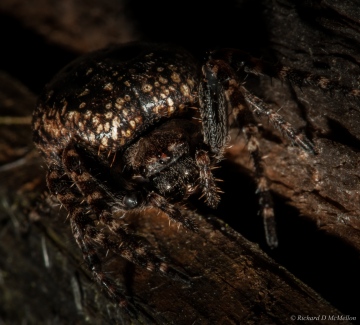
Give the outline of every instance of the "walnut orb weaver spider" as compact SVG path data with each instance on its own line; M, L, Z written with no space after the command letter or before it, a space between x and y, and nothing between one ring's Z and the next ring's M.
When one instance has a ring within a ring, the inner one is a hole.
M252 57L242 51L231 49L221 49L210 52L208 60L202 64L198 63L191 54L179 47L165 44L130 43L122 45L115 45L83 56L71 63L58 73L44 89L33 115L34 142L43 154L48 165L47 184L50 192L68 212L72 232L85 260L95 279L112 299L122 306L128 306L127 299L110 276L103 271L99 247L109 250L140 266L179 280L184 280L184 276L157 256L125 228L124 223L128 211L143 213L146 207L154 207L189 230L196 231L196 222L178 205L194 194L203 197L209 207L216 208L220 200L219 190L212 170L222 158L228 142L229 119L231 115L245 135L248 149L254 165L260 210L263 219L267 243L271 247L278 246L272 201L264 172L258 139L258 127L255 117L264 117L286 137L306 152L315 153L315 148L305 135L298 132L265 102L248 91L243 81L247 74L264 75L293 83L297 86L310 85L327 90L337 89L346 95L359 96L359 91L343 87L328 79L279 65L272 65ZM121 211L123 218L114 218L113 213Z

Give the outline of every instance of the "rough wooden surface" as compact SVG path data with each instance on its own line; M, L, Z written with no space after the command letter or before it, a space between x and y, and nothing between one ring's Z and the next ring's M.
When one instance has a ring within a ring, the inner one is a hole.
M162 215L135 216L131 221L132 227L194 280L191 286L171 281L109 257L108 268L132 298L139 311L138 320L132 319L108 302L92 282L70 233L65 212L40 196L45 189L43 163L32 146L29 126L18 125L0 126L0 196L1 200L0 261L0 320L7 324L69 323L114 324L128 323L189 324L290 324L291 316L346 315L354 324L359 318L359 301L350 297L360 291L358 276L360 270L359 167L360 130L359 101L334 94L327 94L313 88L298 89L266 78L246 81L251 90L281 110L281 114L298 128L303 128L319 149L318 156L308 156L285 141L264 122L264 135L261 146L266 159L266 170L275 198L280 244L277 250L269 251L264 244L261 223L256 215L256 197L248 176L252 173L242 139L233 134L234 144L218 176L225 179L223 201L218 211L208 211L200 204L198 211L204 216L199 222L201 231L197 236L168 226L168 221ZM35 96L11 76L15 76L36 93L67 58L114 41L126 41L140 35L142 39L180 43L197 53L204 49L215 46L237 47L285 64L332 78L355 88L360 88L359 10L356 1L307 1L301 4L295 1L239 1L236 7L231 2L209 8L206 4L198 11L186 2L171 14L159 4L137 6L109 0L105 3L96 1L89 7L80 2L64 1L61 10L47 2L36 1L30 10L24 1L4 0L0 5L3 26L16 31L16 39L4 36L4 57L0 67L11 75L1 73L0 116L29 116L35 104ZM20 63L11 50L19 51L25 43L28 54L37 54L41 61L25 55ZM232 227L260 245L250 243L226 224L213 217L208 219L210 213L222 217ZM318 323L337 323L328 318ZM305 318L301 324L314 322Z

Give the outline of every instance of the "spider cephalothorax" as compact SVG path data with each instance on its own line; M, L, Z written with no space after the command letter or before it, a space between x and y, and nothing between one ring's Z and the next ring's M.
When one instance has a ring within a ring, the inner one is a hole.
M127 212L144 211L144 207L153 207L165 213L172 219L189 229L196 230L196 223L179 207L191 194L204 198L206 204L215 209L220 199L212 169L222 157L228 140L229 116L233 118L244 133L247 140L249 151L254 163L261 212L264 222L267 242L272 247L277 246L277 240L272 203L262 165L257 136L258 131L254 116L267 118L269 122L293 142L308 152L315 152L312 144L302 133L298 134L283 118L260 99L249 92L242 82L242 77L249 73L257 75L265 73L271 76L300 85L304 83L331 90L334 85L331 81L277 65L273 66L252 58L240 51L228 49L211 52L207 62L200 64L186 51L176 46L136 43L111 47L86 55L67 66L48 84L40 98L33 119L34 141L44 155L48 165L47 182L50 191L68 211L73 234L95 279L101 284L110 297L122 305L126 305L126 299L113 280L103 272L100 254L94 247L102 247L128 259L132 262L175 278L181 279L182 275L155 255L124 228ZM125 218L117 219L113 217L114 211L121 211ZM343 92L351 94L351 89L340 88Z

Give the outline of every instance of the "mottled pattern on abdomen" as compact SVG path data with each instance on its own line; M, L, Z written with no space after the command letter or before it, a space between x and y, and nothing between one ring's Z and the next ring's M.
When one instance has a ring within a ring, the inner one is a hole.
M199 82L198 67L193 58L180 48L165 46L158 46L135 43L131 46L115 46L92 53L75 61L63 69L47 86L39 101L38 106L34 113L34 140L41 148L50 144L60 150L65 147L67 142L76 137L83 144L97 150L116 151L122 149L141 135L145 131L159 121L181 113L198 100L197 89Z

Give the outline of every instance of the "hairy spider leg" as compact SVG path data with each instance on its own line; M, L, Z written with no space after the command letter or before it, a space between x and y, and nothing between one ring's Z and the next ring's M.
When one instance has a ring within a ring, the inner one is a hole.
M300 88L303 86L313 86L332 93L337 92L345 96L354 97L360 97L360 89L356 89L343 85L335 80L330 80L329 78L279 64L274 64L254 57L243 51L236 49L226 48L224 49L216 50L211 53L210 58L216 60L223 60L229 63L235 71L243 71L250 74L267 76L278 79L285 82L289 82Z
M259 132L257 126L249 124L243 127L242 129L247 141L247 148L251 156L253 163L255 171L256 178L257 188L256 192L259 198L260 213L261 213L264 225L266 241L269 247L274 248L278 247L278 241L276 227L275 215L274 213L272 196L269 189L267 177L266 179L263 164L263 160L260 153L259 142L257 138Z
M106 275L102 269L102 264L96 249L96 244L102 240L98 230L97 230L93 220L86 213L86 207L81 202L81 196L76 187L70 187L72 182L65 172L65 170L56 164L51 164L47 174L47 183L50 193L57 198L69 213L71 228L76 241L82 252L84 260L96 281L105 289L108 296L119 305L128 309L130 304L119 288L111 278Z
M261 117L267 117L270 124L281 132L282 134L304 150L311 153L315 154L315 148L311 141L302 133L296 132L292 125L284 120L283 117L272 109L262 100L248 91L245 87L241 85L236 74L230 66L225 62L221 60L209 60L206 65L207 69L215 74L220 82L224 85L226 95L232 109L236 109L240 111L244 109L244 106L240 105L244 99L247 105L254 116Z
M289 139L304 150L310 153L315 154L316 150L312 142L302 133L296 132L292 125L284 120L282 116L269 107L266 103L256 96L252 94L244 87L240 86L239 88L244 97L245 100L254 115L260 117L267 117L270 124L281 132L283 136L287 137Z
M207 76L217 80L222 85L227 103L234 117L240 128L242 128L247 140L247 147L254 166L256 178L257 188L256 193L258 194L260 211L264 224L266 240L269 247L273 248L277 247L278 243L272 198L269 189L267 180L264 174L262 159L259 148L259 143L256 137L257 129L253 124L253 118L251 113L245 110L247 109L246 101L240 87L237 77L232 69L226 62L219 60L218 61L210 60L203 66L203 71Z
M242 130L245 136L246 140L247 149L250 155L255 170L256 192L258 196L260 210L259 211L263 221L266 242L270 248L276 248L278 245L278 241L275 216L272 197L269 187L268 180L265 175L263 164L263 159L261 155L260 144L258 140L259 134L259 130L255 123L253 116L246 111L241 111L240 107L239 105L237 110L233 110L234 117L239 126L243 125Z
M157 208L163 212L171 219L179 223L185 227L185 228L190 230L196 232L198 231L198 227L195 221L187 217L183 214L181 212L176 206L170 203L162 196L161 195L154 192L152 192L148 194L147 200L150 204L152 206Z
M100 246L111 250L135 264L146 268L151 271L155 271L168 277L176 280L187 281L183 274L176 270L151 252L147 246L140 242L135 235L128 233L125 228L121 225L122 218L117 219L113 218L111 208L106 202L112 202L114 200L92 175L88 171L75 146L69 144L63 153L63 163L67 173L74 182L85 197L88 204L90 205L98 220L101 224L106 225L115 237L114 239L105 233L98 230L92 230L91 239Z
M216 74L210 68L209 70L205 64L202 68L202 72L204 76L204 80L201 83L199 89L200 112L204 141L210 148L211 152L215 154L215 157L219 162L223 157L224 150L228 140L228 129L227 102L225 96L224 88L222 84L218 79Z
M110 206L106 202L113 202L114 198L109 196L109 194L89 172L84 165L82 160L75 146L70 145L64 150L63 157L63 162L66 167L67 171L85 197L88 203L96 214L100 222L108 227L116 235L118 240L120 239L120 245L115 241L107 237L106 242L108 247L133 263L146 268L151 271L154 271L165 274L169 277L180 280L182 279L182 274L169 266L155 255L143 244L133 234L129 234L118 222L123 219L117 220L112 217L112 212Z
M223 159L224 151L228 141L228 133L229 129L228 125L227 102L223 86L218 80L216 75L204 65L202 71L204 78L200 85L199 90L200 112L202 128L202 132L204 139L204 143L210 147L210 153L216 158L214 163L206 150L196 150L195 159L199 172L199 185L201 189L207 205L215 209L220 201L220 190L216 185L216 180L212 173L213 165L217 162Z
M206 151L202 150L198 150L195 155L195 160L199 170L199 185L202 190L203 195L205 198L205 203L212 208L216 208L219 202L220 202L220 198L219 194L220 190L216 185L215 181L216 181L212 173L211 168L212 168L211 161L209 155Z
M264 222L266 238L267 242L270 247L276 247L278 243L276 232L272 200L268 188L267 181L264 175L264 169L262 166L262 159L259 150L259 144L254 135L257 133L257 128L255 128L248 122L252 123L252 119L248 118L245 110L248 108L253 116L263 117L267 117L271 125L280 130L282 134L306 151L314 153L315 149L312 143L302 133L298 134L291 125L282 118L279 114L275 112L263 101L249 92L246 88L241 85L236 74L231 66L226 62L222 60L209 60L203 67L203 72L212 79L216 79L223 87L226 99L240 127L242 126L248 141L247 146L253 161L256 174L257 184L257 192L259 196L259 203L261 212Z
M111 209L106 202L113 201L99 183L93 178L84 165L80 156L75 147L75 146L70 145L63 151L63 161L66 171L85 197L87 202L91 207L97 218L102 224L108 226L110 231L115 234L121 245L116 245L109 237L99 233L99 236L94 238L98 244L106 244L107 247L120 254L131 262L144 266L151 270L155 267L149 259L148 253L145 248L141 246L141 244L133 241L131 237L119 222L123 220L121 219L117 220L113 218Z
M259 197L260 212L263 220L266 240L269 247L274 248L278 246L278 242L275 217L272 198L269 188L268 181L264 175L263 160L260 153L259 144L257 136L259 132L258 127L250 123L242 128L247 140L247 147L252 159L256 175L257 189L256 191ZM286 136L305 150L313 153L314 151L312 144L303 134L297 135L291 125L285 121L283 119L280 115L270 110L265 103L261 101L261 103L257 102L260 107L267 110L269 121L272 125L280 130L282 134ZM259 99L250 93L243 87L240 87L246 103L250 109L254 107L254 103L249 101L249 98L253 100L254 98ZM262 115L254 110L250 111L255 115ZM240 115L237 116L238 123L241 123Z

